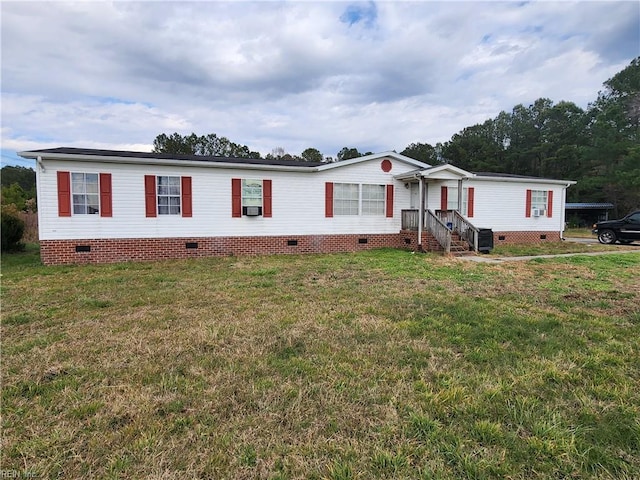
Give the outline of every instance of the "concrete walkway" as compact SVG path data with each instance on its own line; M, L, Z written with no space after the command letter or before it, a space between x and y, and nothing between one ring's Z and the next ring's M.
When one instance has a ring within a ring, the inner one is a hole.
M613 254L619 254L640 253L640 244L637 242L624 247L634 246L638 248L632 249L623 249L608 251L584 252L560 254L552 254L525 256L501 257L492 257L488 255L473 255L456 257L463 260L467 260L482 263L501 263L513 261L525 261L542 258L546 258L569 257L582 255L583 256L593 256ZM565 241L570 242L588 244L598 244L598 241L586 238L566 238Z

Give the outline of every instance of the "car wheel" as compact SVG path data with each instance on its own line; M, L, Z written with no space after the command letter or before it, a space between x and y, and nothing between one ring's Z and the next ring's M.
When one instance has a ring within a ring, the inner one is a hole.
M612 244L616 242L616 234L611 230L604 230L598 234L598 239L600 243L605 244Z

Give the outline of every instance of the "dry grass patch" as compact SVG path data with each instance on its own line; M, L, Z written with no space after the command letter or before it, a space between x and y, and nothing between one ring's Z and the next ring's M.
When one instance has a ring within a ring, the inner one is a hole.
M497 245L490 253L491 256L504 256L502 257L517 256L546 255L576 253L605 252L609 252L635 250L640 251L638 244L626 245L617 244L611 245L600 244L595 238L591 243L581 243L569 241L553 242L547 242L536 244L527 244Z
M552 477L632 478L640 475L640 414L638 348L640 255L580 257L513 264L474 264L436 256L385 250L352 255L248 257L101 266L42 267L27 258L3 258L2 308L2 470L32 471L43 477L162 478L179 475L195 478L545 478Z

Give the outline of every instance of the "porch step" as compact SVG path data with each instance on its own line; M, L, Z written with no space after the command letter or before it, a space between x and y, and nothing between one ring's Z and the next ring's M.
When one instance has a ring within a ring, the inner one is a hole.
M469 248L469 244L465 241L459 239L459 236L458 239L453 239L451 244L450 253L453 256L457 256L472 255L475 253Z

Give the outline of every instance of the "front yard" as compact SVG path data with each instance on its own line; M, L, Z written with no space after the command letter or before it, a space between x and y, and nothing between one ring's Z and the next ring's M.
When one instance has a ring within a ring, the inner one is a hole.
M0 469L47 478L263 478L267 479L470 478L640 478L640 253L483 265L439 256L382 250L357 254L227 258L100 266L42 267L32 251L2 258L2 436Z

